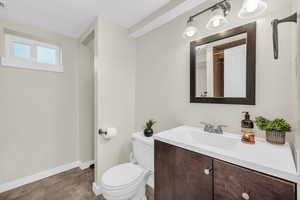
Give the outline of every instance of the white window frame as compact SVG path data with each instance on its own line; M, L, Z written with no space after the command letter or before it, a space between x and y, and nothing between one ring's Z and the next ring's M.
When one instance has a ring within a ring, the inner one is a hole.
M2 66L9 67L23 68L28 69L39 70L57 72L64 72L64 68L62 64L62 52L60 47L55 45L42 42L13 35L7 34L5 34L5 49L6 55L1 60ZM54 49L56 50L56 60L55 65L40 63L38 63L37 58L37 49L38 47L42 47ZM13 43L15 42L23 44L32 46L31 53L31 57L30 59L15 57L13 53Z

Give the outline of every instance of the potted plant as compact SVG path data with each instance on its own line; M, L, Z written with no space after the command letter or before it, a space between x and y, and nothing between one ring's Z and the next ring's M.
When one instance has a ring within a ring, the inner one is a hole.
M263 117L257 117L255 121L256 124L258 128L264 131L266 131L266 139L269 143L276 144L285 144L286 132L290 132L291 131L291 127L290 124L283 119L281 119L269 120Z
M156 121L152 120L148 120L147 122L146 120L146 123L144 131L144 135L147 137L151 137L153 134L154 133L152 128L154 125L155 123L156 125Z

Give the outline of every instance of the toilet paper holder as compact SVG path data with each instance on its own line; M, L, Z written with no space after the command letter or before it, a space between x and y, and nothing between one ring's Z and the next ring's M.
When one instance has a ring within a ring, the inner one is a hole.
M104 129L99 129L98 131L99 135L107 135L107 131L102 130Z
M104 139L109 140L116 136L117 136L118 132L117 134L117 129L115 128L107 128L105 129L99 129L98 131L99 135L101 135Z

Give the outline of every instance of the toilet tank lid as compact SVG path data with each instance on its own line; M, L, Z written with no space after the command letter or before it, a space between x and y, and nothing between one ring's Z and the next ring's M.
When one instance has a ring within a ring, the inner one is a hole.
M136 132L138 133L133 133L132 135L132 139L134 139L149 145L154 145L154 140L152 135L152 137L148 137L144 136L145 135L141 132Z

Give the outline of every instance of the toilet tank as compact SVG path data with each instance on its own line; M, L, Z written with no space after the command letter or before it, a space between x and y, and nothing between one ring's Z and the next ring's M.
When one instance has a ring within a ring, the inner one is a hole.
M134 157L138 164L144 168L153 172L154 172L154 141L153 137L146 137L141 133L136 133L132 134L133 154Z

